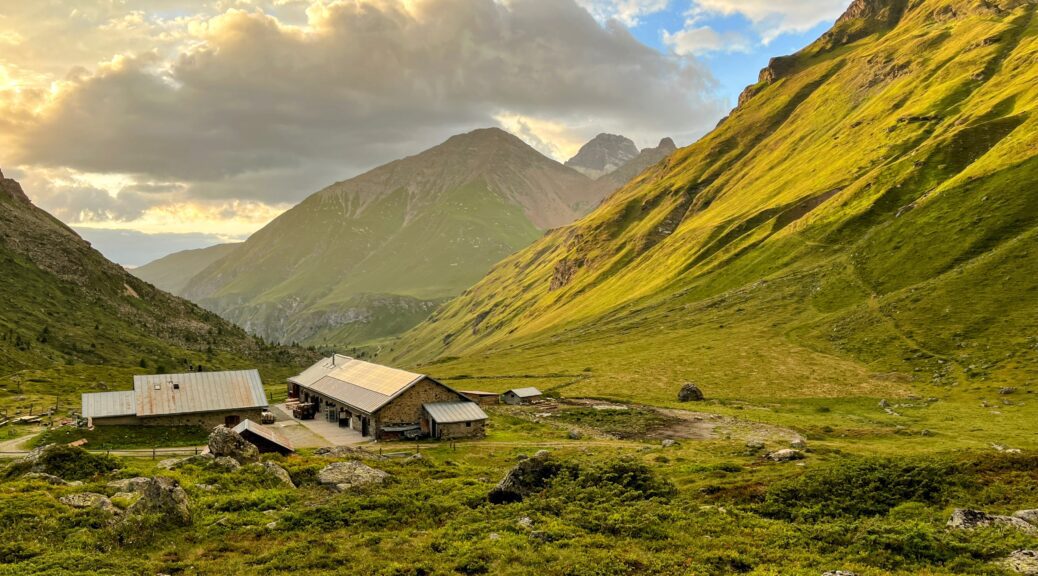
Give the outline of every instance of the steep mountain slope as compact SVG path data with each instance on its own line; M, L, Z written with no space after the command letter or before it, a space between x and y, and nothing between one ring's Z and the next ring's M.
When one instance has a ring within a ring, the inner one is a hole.
M192 279L184 295L267 339L316 343L357 343L397 334L420 322L442 301L461 292L485 274L495 262L536 240L547 229L568 224L597 205L605 193L586 177L547 158L512 135L497 129L485 129L454 137L418 155L396 161L316 193L252 236L239 248Z
M200 249L180 251L166 256L134 269L129 270L131 274L171 294L179 295L187 285L190 279L206 268L229 254L241 244L229 243L216 245Z
M488 276L410 333L389 357L412 364L437 360L440 374L564 374L566 391L666 402L683 379L696 379L722 398L877 396L964 382L987 391L998 385L1022 386L1038 379L1038 119L1038 21L1032 0L856 0L829 33L796 55L773 60L728 119L700 142L681 150L609 198L601 207L574 225L558 230L496 266Z
M160 291L106 259L61 222L31 204L18 183L0 175L0 299L5 303L0 308L0 383L23 370L46 373L81 367L195 369L229 366L240 367L259 363L304 362L310 355L300 350L268 347L239 328L189 302ZM59 381L58 389L67 391Z
M633 141L621 135L601 133L581 147L577 154L566 162L566 166L574 169L592 178L597 179L618 169L638 156L639 151Z

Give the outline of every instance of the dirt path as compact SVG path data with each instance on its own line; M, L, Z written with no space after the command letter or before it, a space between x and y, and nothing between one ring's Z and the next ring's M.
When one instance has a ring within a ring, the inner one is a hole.
M9 452L16 453L26 453L28 450L22 446L33 438L39 435L39 432L28 435L13 439L0 442L0 454Z

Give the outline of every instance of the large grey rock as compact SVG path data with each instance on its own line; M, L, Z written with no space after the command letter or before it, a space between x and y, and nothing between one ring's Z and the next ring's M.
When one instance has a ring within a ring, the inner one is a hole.
M800 450L790 449L782 449L767 454L766 457L771 460L777 462L786 462L804 459L805 455Z
M1012 516L1023 520L1028 523L1033 525L1038 526L1038 509L1030 509L1028 510L1020 510L1013 513Z
M148 515L153 514L161 516L168 522L177 525L188 525L192 522L188 496L176 480L164 477L155 477L141 490L141 498L127 510L127 514L131 516Z
M364 449L347 446L335 446L333 447L325 447L319 448L314 451L315 455L333 458L347 458L365 460L382 460L386 458L376 453Z
M1016 550L1005 559L1002 563L1006 568L1019 574L1026 576L1038 576L1038 551L1032 550Z
M242 464L254 463L259 461L259 451L256 446L242 438L240 434L232 429L219 424L211 433L208 440L209 452L216 457L230 457Z
M259 469L259 472L270 475L277 479L280 483L288 487L292 488L296 487L289 474L283 467L274 462L269 461L265 461L255 466Z
M214 466L230 471L235 470L241 467L239 461L229 456L218 456L212 462Z
M991 515L981 511L969 509L955 509L947 523L948 528L967 530L983 527L996 526L1004 526L1013 528L1026 533L1038 533L1038 527L1032 525L1018 517L1010 516Z
M517 502L545 488L550 481L561 471L562 467L547 451L541 450L532 457L519 461L488 494L488 499L491 503L498 504Z
M320 484L340 491L345 491L368 485L382 484L388 479L389 473L376 469L356 460L342 462L335 462L321 469L318 473L318 480Z
M39 472L29 472L22 476L23 479L38 480L55 485L70 485L72 483L56 476L50 474Z
M120 512L105 495L96 493L84 492L80 493L70 494L59 498L60 502L74 508L96 508L112 514L116 514Z
M802 438L798 437L793 439L790 443L790 447L797 450L807 450L807 442Z
M147 477L135 477L132 478L117 480L109 482L105 485L109 488L121 492L138 492L143 490L151 481L151 479Z
M704 395L700 388L695 383L688 382L683 385L679 391L678 396L678 402L686 402L701 401L704 399Z

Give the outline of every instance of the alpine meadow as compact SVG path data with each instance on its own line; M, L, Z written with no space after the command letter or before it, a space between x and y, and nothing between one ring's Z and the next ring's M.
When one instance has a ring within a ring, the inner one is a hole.
M0 2L0 268L0 575L220 575L224 574L842 576L1038 575L1038 3L1034 0L668 0L261 0L233 4L172 0L134 5L93 1Z

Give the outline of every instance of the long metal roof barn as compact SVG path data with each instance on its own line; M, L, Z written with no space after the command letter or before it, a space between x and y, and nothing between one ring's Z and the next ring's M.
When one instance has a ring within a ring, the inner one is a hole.
M460 401L458 402L444 402L423 404L423 407L430 417L439 424L465 422L484 420L489 417L476 403L467 401Z
M268 403L258 370L251 370L134 376L134 391L137 416L142 417L186 413L193 413L267 407Z
M303 386L323 395L336 399L367 413L373 413L413 384L423 379L424 375L368 362L337 354L331 357L322 359L295 377L289 378L290 382Z

